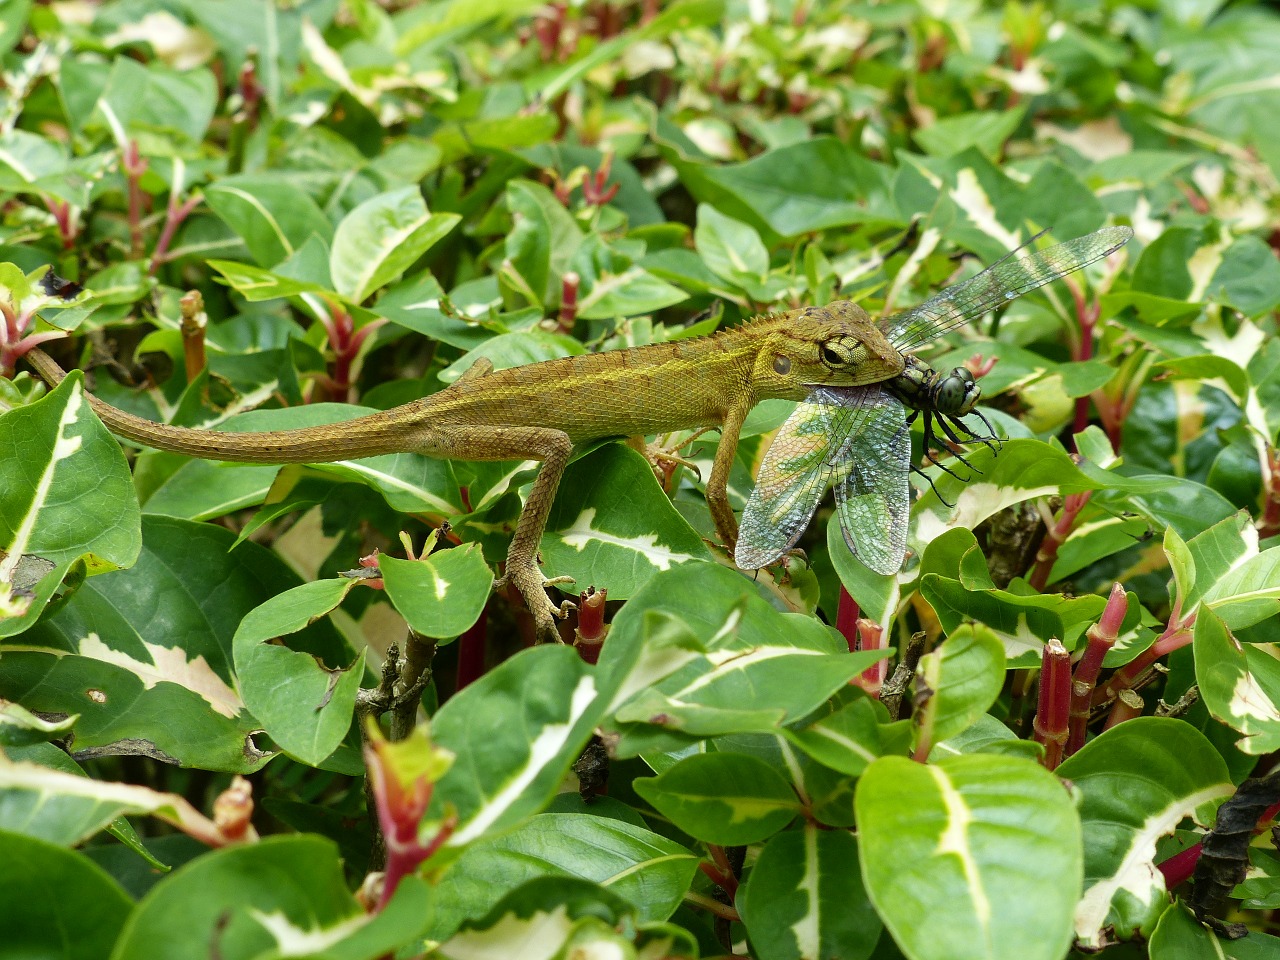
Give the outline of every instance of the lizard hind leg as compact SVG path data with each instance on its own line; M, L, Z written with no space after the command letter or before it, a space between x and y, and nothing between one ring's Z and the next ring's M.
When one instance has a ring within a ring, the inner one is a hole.
M540 460L541 465L520 515L508 552L505 575L495 582L495 590L509 583L518 591L534 618L538 643L557 642L561 639L555 623L556 618L565 618L575 605L566 599L557 607L547 595L546 586L571 581L569 577L545 578L538 564L538 548L559 483L572 451L572 441L562 430L542 427L493 427L473 426L459 431L459 450L451 454L465 459L514 460L529 458Z

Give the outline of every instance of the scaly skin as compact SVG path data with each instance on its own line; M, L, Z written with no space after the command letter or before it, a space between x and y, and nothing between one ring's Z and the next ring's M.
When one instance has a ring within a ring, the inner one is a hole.
M553 618L566 616L572 604L552 605L537 560L537 549L561 477L575 443L614 436L632 436L711 426L720 427L721 439L707 487L707 501L719 535L732 552L738 528L725 490L743 421L751 408L765 398L803 400L813 385L860 385L888 380L903 371L904 360L855 303L839 301L824 307L808 307L764 317L711 336L547 361L499 371L482 359L452 386L418 401L341 423L284 431L234 433L177 427L143 420L90 396L92 408L114 434L142 445L205 459L269 464L326 462L402 452L469 461L538 460L542 463L510 544L505 580L516 588L534 615L540 642L559 639ZM52 385L67 374L38 348L27 355L33 367Z

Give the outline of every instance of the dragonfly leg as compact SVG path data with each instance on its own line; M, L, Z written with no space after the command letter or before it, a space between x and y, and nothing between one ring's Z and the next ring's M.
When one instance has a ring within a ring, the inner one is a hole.
M926 414L924 422L924 439L923 446L925 458L944 472L963 482L967 482L975 475L981 475L981 471L972 466L960 453L948 447L938 438L933 429L934 418L933 414ZM934 448L940 451L945 450L950 453L972 473L970 477L962 477L945 465L934 453ZM962 445L963 441L953 433L940 415L936 421L946 435L955 445Z
M960 417L943 414L938 414L938 420L949 438L955 443L962 444L976 441L984 444L995 453L999 452L998 444L1000 440L995 434L991 425L982 414L976 410L970 411L982 421L989 431L988 435L982 435L975 432ZM967 435L964 439L948 428L948 422L957 432Z
M948 508L954 508L955 504L946 500L937 489L932 477L923 470L913 464L910 467L911 472L915 473L923 477L930 487L939 501Z

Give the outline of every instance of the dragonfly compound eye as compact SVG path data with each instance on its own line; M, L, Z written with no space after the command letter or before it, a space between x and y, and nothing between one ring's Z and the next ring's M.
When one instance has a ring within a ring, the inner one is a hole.
M964 367L956 367L938 383L935 402L938 409L942 412L954 415L968 413L976 403L981 392L971 372Z

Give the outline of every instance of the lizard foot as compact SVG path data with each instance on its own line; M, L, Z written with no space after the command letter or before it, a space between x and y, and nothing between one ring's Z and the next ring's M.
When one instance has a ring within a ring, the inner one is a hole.
M548 596L545 587L552 585L573 582L573 578L565 576L546 579L537 567L512 569L509 564L506 575L495 581L495 588L500 589L508 584L515 588L534 617L537 643L562 642L555 620L564 619L577 607L571 600L566 599L557 607Z

